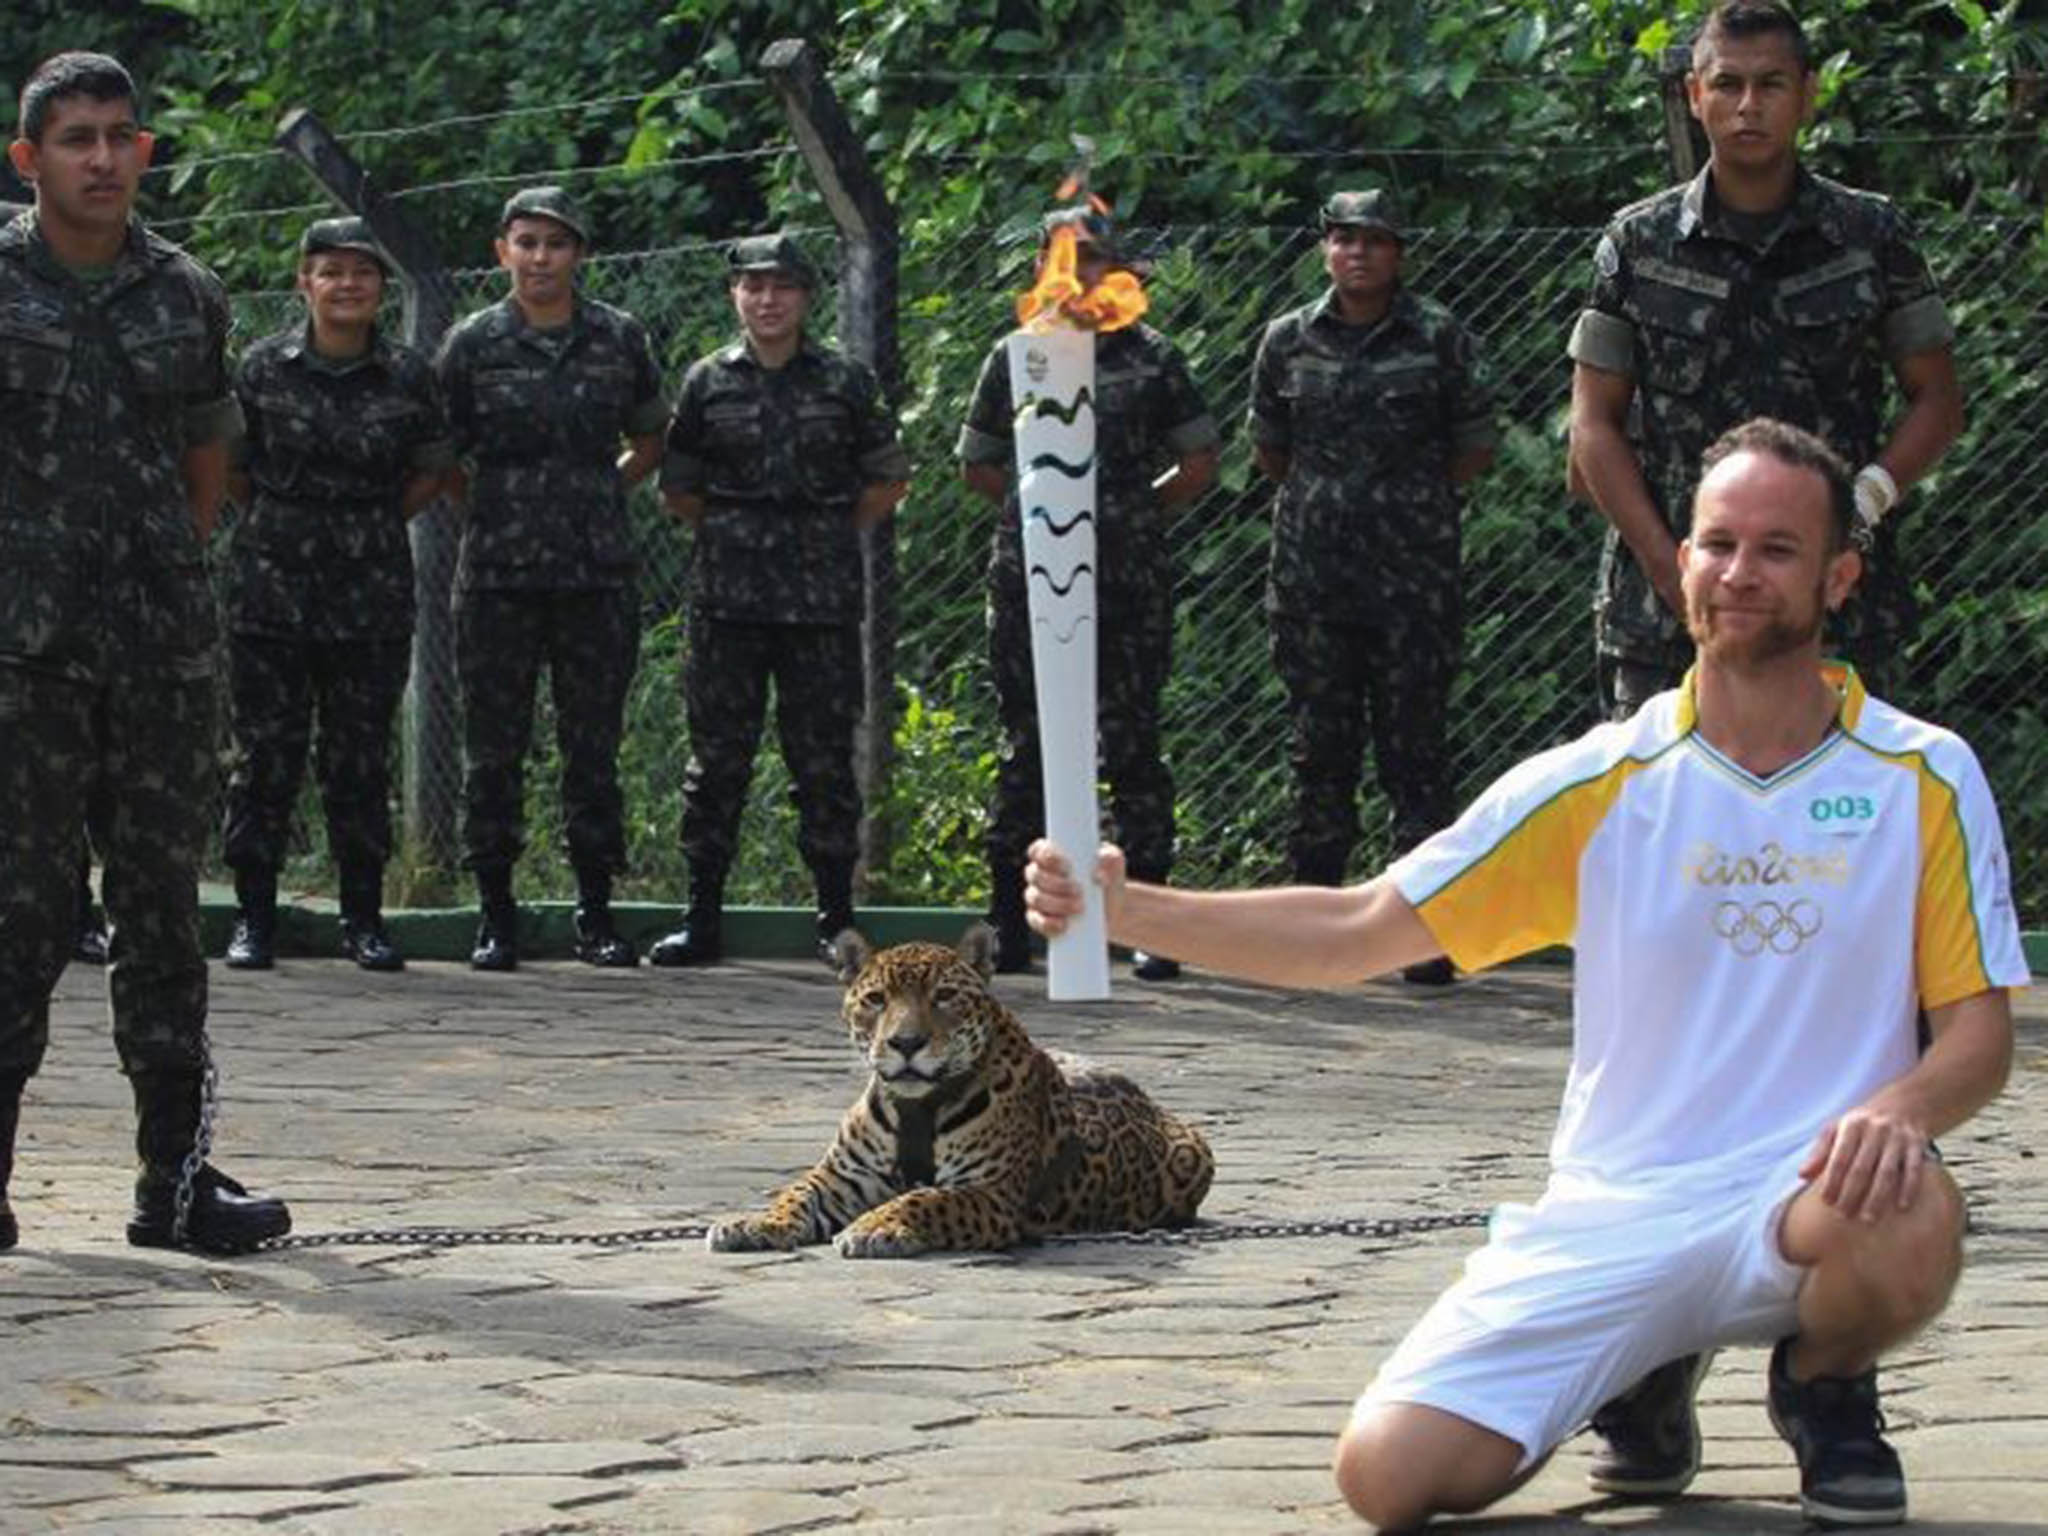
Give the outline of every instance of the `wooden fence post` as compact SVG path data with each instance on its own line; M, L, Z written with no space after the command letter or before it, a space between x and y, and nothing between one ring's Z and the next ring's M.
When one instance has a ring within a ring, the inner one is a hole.
M1691 43L1670 45L1662 51L1660 61L1660 85L1667 150L1674 179L1679 182L1690 182L1706 162L1710 150L1704 132L1691 113L1686 86L1692 63Z

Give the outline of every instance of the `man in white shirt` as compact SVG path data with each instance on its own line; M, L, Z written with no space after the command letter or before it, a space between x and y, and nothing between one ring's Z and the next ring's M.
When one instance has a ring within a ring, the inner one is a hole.
M1728 1344L1776 1342L1769 1373L1770 1413L1800 1461L1804 1509L1824 1524L1889 1525L1905 1518L1904 1481L1878 1415L1873 1362L1940 1312L1960 1272L1963 1200L1931 1147L2001 1090L2013 1050L2008 988L2027 984L1996 810L1975 759L1961 739L1869 698L1851 670L1822 662L1821 626L1859 576L1848 469L1819 439L1777 421L1750 421L1709 448L1679 569L1698 663L1678 690L1510 771L1447 828L1362 887L1197 894L1126 881L1120 851L1106 846L1095 873L1114 940L1274 985L1341 985L1444 954L1468 972L1556 942L1575 948L1574 1052L1542 1199L1497 1211L1488 1242L1382 1367L1338 1443L1335 1475L1353 1509L1384 1530L1484 1508L1515 1487L1594 1412L1654 1368ZM1083 892L1058 848L1041 841L1026 872L1033 925L1054 934L1080 906ZM1691 1362L1661 1405L1689 1458L1679 1488L1698 1465ZM1933 1042L1919 1054L1915 1018L1925 1009Z

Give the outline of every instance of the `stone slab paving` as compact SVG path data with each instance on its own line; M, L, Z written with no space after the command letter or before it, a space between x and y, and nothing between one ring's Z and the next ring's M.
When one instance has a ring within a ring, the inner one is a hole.
M831 1253L717 1256L681 1239L614 1246L446 1246L419 1239L292 1249L229 1263L124 1246L129 1111L106 1036L100 978L74 970L60 985L50 1062L29 1090L15 1195L25 1242L0 1262L0 1531L477 1532L1307 1532L1351 1526L1326 1472L1331 1439L1375 1362L1456 1268L1472 1233L1250 1237L1163 1246L1063 1242L1005 1255L849 1263ZM750 960L701 974L599 973L552 962L499 978L440 963L374 978L332 961L292 960L270 976L215 971L214 1039L227 1077L221 1160L234 1174L293 1198L301 1233L444 1227L559 1235L687 1225L748 1204L817 1155L859 1078L836 1021L837 987L810 964ZM1049 1005L1028 977L1001 982L1039 1039L1123 1066L1208 1130L1220 1163L1207 1214L1220 1224L1460 1214L1535 1191L1566 1058L1566 978L1531 968L1428 994L1380 984L1341 995L1299 995L1190 979L1094 1006ZM2037 1157L2048 1138L2048 996L2025 998L2020 1061L2010 1093L1946 1149L1982 1227L1953 1311L1886 1370L1887 1404L1924 1527L1979 1536L2048 1531L2048 1202ZM1797 1532L1794 1472L1760 1407L1761 1353L1729 1351L1705 1385L1706 1466L1691 1497L1656 1510L1626 1509L1589 1496L1577 1443L1474 1531Z

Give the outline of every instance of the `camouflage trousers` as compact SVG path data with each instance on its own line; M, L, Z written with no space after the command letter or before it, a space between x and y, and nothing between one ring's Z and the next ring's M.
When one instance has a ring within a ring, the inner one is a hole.
M409 672L410 640L401 637L325 640L237 634L228 640L231 716L235 755L225 803L224 859L232 869L277 869L286 856L291 823L310 741L332 855L340 868L382 868L390 853L389 768L394 715Z
M95 685L81 683L0 662L0 1067L0 1071L36 1071L48 1045L48 998L71 953L75 932L78 859L87 831L103 862L102 898L112 926L107 977L116 1047L124 1072L189 1072L203 1062L201 1039L207 1011L207 973L201 947L197 881L217 783L213 752L214 682L165 667L138 669Z
M1173 863L1175 831L1174 781L1163 754L1160 698L1171 671L1173 597L1163 583L1137 600L1100 606L1097 650L1098 744L1101 771L1108 784L1113 831L1134 877L1164 881ZM1021 871L1027 849L1044 828L1044 792L1028 608L1021 578L996 585L989 606L991 661L1002 733L996 787L984 847L992 871Z
M682 848L694 877L721 878L735 860L740 825L773 682L777 736L799 817L798 848L812 871L852 867L858 859L862 803L854 765L855 736L864 700L858 625L752 623L723 620L692 610L683 688L691 749L683 781Z
M455 611L457 669L463 704L465 763L463 838L466 865L473 869L509 869L522 854L525 772L541 670L548 671L562 771L561 794L569 859L578 871L622 872L626 866L623 803L617 770L625 702L639 652L638 596L628 588L541 590L472 590L458 594Z
M1402 853L1452 821L1455 813L1454 782L1447 741L1448 704L1462 649L1462 614L1458 590L1453 587L1428 599L1384 603L1371 623L1332 622L1290 614L1272 615L1271 654L1289 698L1290 754L1296 793L1289 851L1297 870L1341 871L1359 833L1357 800L1369 734L1379 784L1388 802L1391 853Z

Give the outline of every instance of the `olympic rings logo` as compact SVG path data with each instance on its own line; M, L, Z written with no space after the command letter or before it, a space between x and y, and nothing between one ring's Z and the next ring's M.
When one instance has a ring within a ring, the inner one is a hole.
M1715 934L1727 941L1738 955L1748 958L1768 952L1783 955L1793 954L1823 929L1823 912L1815 902L1802 898L1787 904L1764 900L1748 906L1736 901L1724 901L1715 908L1712 923Z

